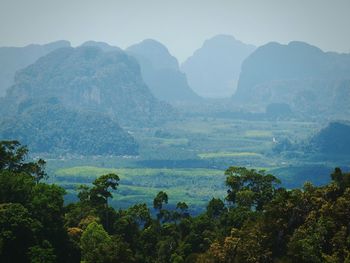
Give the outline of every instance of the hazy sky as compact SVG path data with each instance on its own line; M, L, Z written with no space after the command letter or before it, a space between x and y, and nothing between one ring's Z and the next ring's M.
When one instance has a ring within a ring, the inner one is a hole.
M56 40L65 39L70 41L75 46L87 40L92 40L104 41L123 48L147 38L153 38L159 40L167 46L172 54L178 57L182 61L189 56L202 45L203 41L217 34L230 34L244 42L259 45L272 41L286 43L292 40L302 40L318 46L324 50L330 51L350 52L350 0L205 0L60 0L0 0L0 46L21 46L31 43L45 43Z

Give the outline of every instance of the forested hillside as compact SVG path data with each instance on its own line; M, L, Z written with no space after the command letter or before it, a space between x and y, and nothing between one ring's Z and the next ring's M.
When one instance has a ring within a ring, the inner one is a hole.
M311 138L310 142L310 146L314 151L318 151L326 154L335 155L350 155L350 123L346 121L343 122L335 121L330 123Z
M135 155L138 151L138 145L134 138L121 128L118 123L105 114L94 112L85 112L70 110L61 105L57 99L53 98L52 99L40 102L31 100L23 102L19 107L18 112L15 117L6 118L0 121L0 137L6 139L19 139L37 153L71 154L90 155Z
M108 206L108 201L121 183L117 174L106 174L96 179L93 184L80 187L78 197L80 201L64 206L63 199L65 192L62 188L45 183L44 161L27 162L25 158L28 150L15 141L1 141L0 149L0 261L5 263L10 262L85 262L89 263L104 262L276 262L350 262L349 222L350 214L350 173L344 173L337 167L331 175L332 180L328 185L316 187L307 182L302 189L284 189L279 186L279 180L271 174L239 167L230 167L225 171L226 179L227 196L212 199L208 204L205 212L197 216L189 215L187 203L179 202L174 210L166 206L171 198L165 191L160 191L153 200L153 209L141 203L124 210L115 210Z

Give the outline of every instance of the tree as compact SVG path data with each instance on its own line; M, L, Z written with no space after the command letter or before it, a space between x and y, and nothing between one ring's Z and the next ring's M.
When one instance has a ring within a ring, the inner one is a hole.
M207 208L207 212L208 216L212 218L216 218L220 216L225 210L225 205L223 201L221 199L217 198L212 198L210 202L208 203Z
M288 253L291 258L296 262L302 262L319 263L324 262L322 259L322 247L324 243L327 232L327 227L325 227L324 221L321 217L321 220L317 220L316 218L310 218L308 223L300 227L295 231L288 244Z
M0 204L0 262L8 263L15 262L28 262L27 251L29 247L35 244L35 236L40 227L40 223L36 220L32 219L28 211L25 207L20 204L10 203L5 204Z
M30 258L30 262L33 263L52 263L56 262L56 257L54 253L54 250L49 241L44 240L43 244L39 246L39 245L34 246L29 248L29 252L28 253Z
M101 220L103 224L107 231L111 232L111 228L113 224L110 224L111 219L117 215L114 209L108 207L108 198L111 198L113 196L110 190L116 190L119 183L119 175L112 173L98 177L93 183L93 188L83 185L79 187L80 191L78 195L80 202L75 208L69 211L73 213L77 212L84 216L79 218L79 222L83 218L87 216L93 216L97 215ZM72 218L71 215L70 213L70 218Z
M81 248L82 258L83 262L88 263L103 263L110 262L112 257L113 253L110 249L112 246L112 239L104 229L101 225L95 222L91 222L83 233L81 237Z
M151 217L150 212L146 204L137 204L127 209L127 215L131 216L131 217L139 227L148 227L151 223Z
M184 218L188 218L190 216L188 210L188 205L184 202L178 202L176 206L176 209L173 213L173 218L175 221L175 222L180 219Z
M42 179L47 178L47 175L44 170L45 162L44 160L40 159L36 162L31 162L25 163L24 161L28 153L28 150L26 146L22 146L18 141L0 141L0 170L5 170L17 173L26 173L34 177L37 183Z
M163 206L163 204L167 204L168 202L168 194L167 196L166 192L160 191L154 199L153 202L153 207L156 209L161 210Z
M16 173L6 170L0 170L0 203L19 203L25 206L29 205L32 199L33 195L33 189L35 185L34 179L32 176L22 172L20 173Z
M341 169L339 168L335 168L334 172L331 175L331 179L343 190L347 187L349 187L350 185L350 173L343 173Z
M93 183L93 187L90 191L90 200L92 204L96 206L103 205L108 206L108 198L112 198L112 194L110 191L110 187L112 190L116 190L118 185L119 185L119 177L117 174L111 173L109 174L103 175L96 179Z
M162 209L164 204L167 204L168 202L168 195L165 193L167 192L160 191L154 199L153 201L153 205L154 209L158 210L159 211L157 215L158 220L166 216L167 212L167 211Z
M263 206L269 202L273 198L275 191L275 186L281 182L277 178L270 174L265 175L264 171L257 171L253 169L249 170L243 167L230 167L225 171L225 175L227 175L226 181L226 185L230 187L226 199L234 205L239 206L243 206L254 207L257 211L262 210Z
M68 236L64 227L64 198L65 190L57 185L50 185L42 183L39 183L34 186L33 191L33 196L29 206L30 208L32 218L38 220L41 224L43 228L40 232L41 238L47 240L55 249L56 255L58 261L65 261L66 257L66 247L68 240ZM46 248L45 246L40 248Z

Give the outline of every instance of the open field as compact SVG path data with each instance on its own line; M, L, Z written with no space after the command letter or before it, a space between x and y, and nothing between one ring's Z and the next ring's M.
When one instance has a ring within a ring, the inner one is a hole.
M159 192L163 190L167 192L170 198L169 203L173 205L180 201L186 201L191 207L195 209L207 203L211 198L216 197L224 198L225 192L224 179L225 181L224 171L211 169L161 169L139 168L125 168L121 169L111 168L102 168L90 166L80 166L78 167L65 168L57 170L51 179L56 183L61 185L70 190L70 194L76 194L77 187L81 184L89 184L100 175L111 173L116 173L120 178L120 184L111 203L117 207L124 207L140 201L148 203L151 207L154 196Z
M191 211L196 212L203 210L205 205L211 198L216 197L224 198L226 194L225 178L224 171L230 166L243 166L260 170L263 169L279 177L285 187L300 187L306 181L311 181L316 184L322 184L328 182L329 174L335 166L350 165L344 162L338 164L334 161L319 161L301 153L285 153L281 155L273 152L274 143L273 138L277 140L287 138L294 142L299 142L307 139L320 128L320 124L309 122L285 121L252 121L196 117L165 123L160 127L137 129L131 131L140 145L140 155L135 157L123 156L97 156L87 157L79 156L48 159L48 172L51 176L50 181L64 186L68 192L67 201L76 201L77 187L81 184L89 184L100 175L108 173L117 173L120 178L120 185L115 193L111 204L116 207L126 207L135 203L144 202L151 206L154 196L160 191L166 191L169 196L169 205L173 206L179 201L185 201L190 205Z
M206 153L198 154L199 157L203 159L221 158L230 157L240 157L244 158L249 157L256 157L261 156L261 154L252 152L215 152L211 153Z

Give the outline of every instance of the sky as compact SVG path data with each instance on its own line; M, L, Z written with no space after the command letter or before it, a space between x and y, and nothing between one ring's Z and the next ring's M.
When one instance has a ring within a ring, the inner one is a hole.
M42 44L62 39L69 40L74 47L88 40L103 41L124 48L148 38L156 39L166 45L171 53L182 62L202 45L204 41L218 34L229 34L244 42L258 46L273 41L285 43L295 40L304 41L317 46L326 51L350 52L350 0L199 0L66 0L0 0L0 46L22 46L32 43Z

